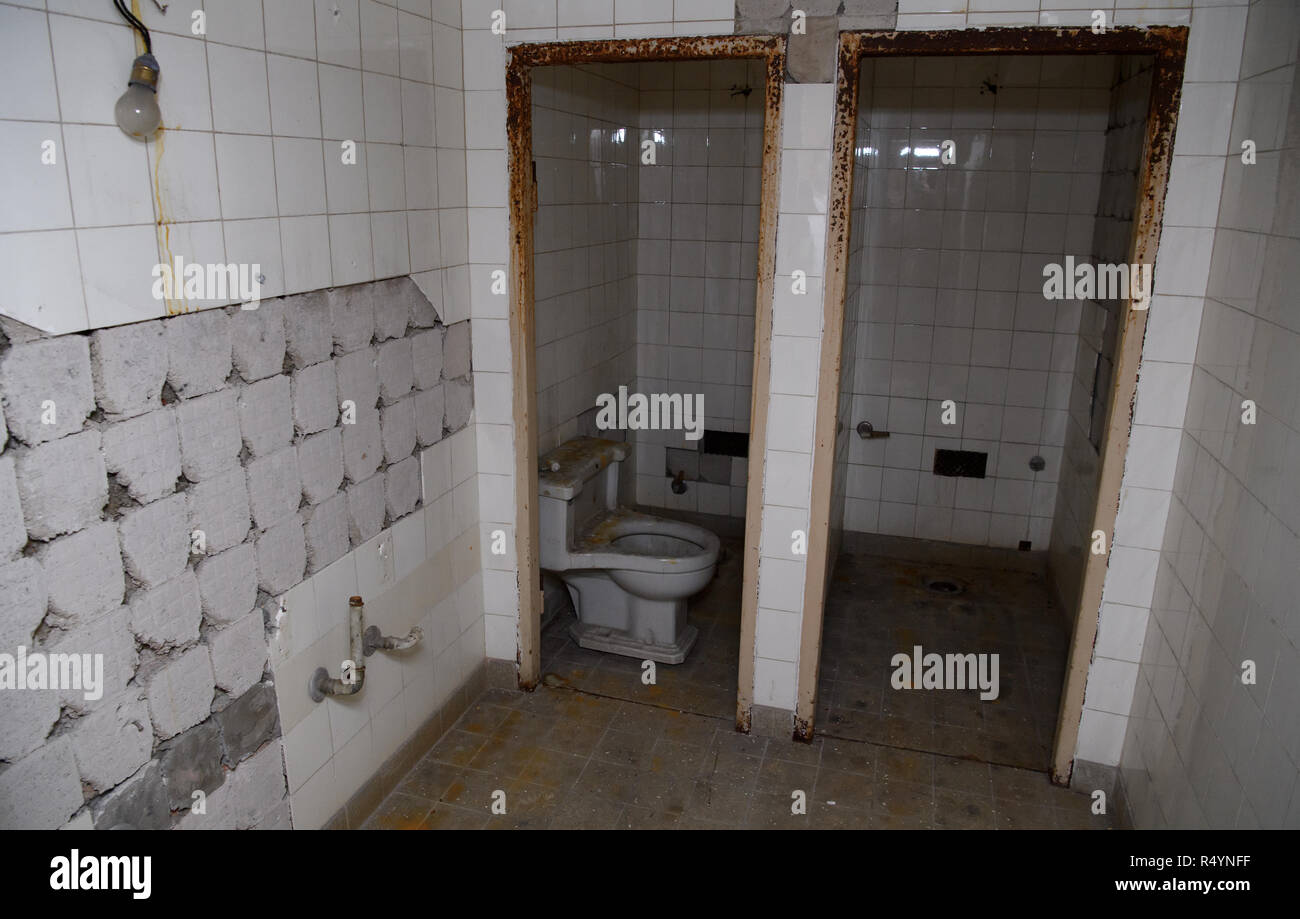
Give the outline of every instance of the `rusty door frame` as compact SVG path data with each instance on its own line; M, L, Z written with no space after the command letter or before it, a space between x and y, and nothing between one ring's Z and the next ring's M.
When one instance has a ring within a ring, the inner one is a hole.
M537 443L533 423L536 413L533 240L533 215L537 203L532 166L531 69L542 65L738 59L759 59L766 65L753 375L751 383L751 413L736 721L738 730L749 730L752 709L758 565L768 403L782 100L787 40L782 36L726 36L599 40L521 44L510 47L506 78L510 237L510 338L512 355L516 501L515 539L519 594L517 669L519 687L530 691L541 677L539 634L541 606L540 575L537 551Z
M860 70L863 57L1010 54L1145 54L1154 57L1154 69L1128 262L1154 263L1158 246L1186 53L1187 27L1116 27L1096 35L1087 28L1019 27L958 30L884 32L880 31L842 32L839 43L831 197L827 232L826 273L811 505L809 557L806 569L794 738L806 741L812 739L819 674L823 609L831 563L828 543L843 327ZM1128 308L1117 345L1108 424L1100 454L1101 470L1092 529L1108 534L1108 546L1112 545L1148 311ZM1052 756L1052 781L1066 786L1070 779L1109 555L1087 555L1071 640Z

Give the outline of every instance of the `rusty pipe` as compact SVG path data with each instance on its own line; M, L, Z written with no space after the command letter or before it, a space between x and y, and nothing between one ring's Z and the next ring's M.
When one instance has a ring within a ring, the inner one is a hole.
M368 656L378 650L384 650L401 651L409 649L419 643L423 637L422 629L417 626L412 628L406 637L384 636L378 626L372 625L365 629L363 636L363 655Z
M364 604L361 596L352 596L349 600L349 647L350 659L343 662L340 677L331 677L325 667L318 667L309 679L308 692L313 701L320 702L327 696L345 696L358 694L363 687L365 678L363 620Z

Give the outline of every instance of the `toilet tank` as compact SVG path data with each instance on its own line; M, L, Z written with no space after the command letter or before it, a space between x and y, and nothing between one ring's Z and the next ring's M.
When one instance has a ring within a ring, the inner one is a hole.
M627 456L627 444L605 439L584 436L568 441L541 457L539 464L539 513L540 561L543 568L563 568L563 555L573 547L575 533L600 512L617 507L621 465Z

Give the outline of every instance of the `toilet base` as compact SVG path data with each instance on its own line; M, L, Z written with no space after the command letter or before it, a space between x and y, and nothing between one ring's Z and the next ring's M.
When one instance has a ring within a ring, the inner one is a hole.
M657 644L637 639L625 631L579 621L570 626L570 635L583 648L669 664L683 663L698 637L698 629L689 623L676 637L672 644Z

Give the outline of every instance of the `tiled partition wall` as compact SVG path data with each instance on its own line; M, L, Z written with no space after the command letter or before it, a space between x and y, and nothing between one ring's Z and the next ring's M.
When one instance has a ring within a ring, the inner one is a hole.
M12 267L0 301L0 313L55 334L143 320L215 305L213 301L154 299L152 267L179 257L189 264L260 264L264 297L411 274L451 322L467 316L466 183L459 4L451 0L336 0L233 0L206 8L206 35L193 35L189 6L173 5L165 15L151 2L137 4L161 68L162 130L147 143L128 138L114 123L114 102L124 89L137 41L111 4L94 0L0 3L0 50L16 78L0 94L0 153L6 162L0 193L7 205L0 217L0 265ZM345 142L355 143L355 163L346 162Z
M848 307L857 318L856 338L845 340L857 357L851 425L866 420L890 438L850 439L844 527L851 530L1015 548L1022 539L1047 549L1059 473L1080 304L1043 297L1043 265L1063 262L1065 253L1089 254L1100 178L1113 57L1011 57L867 59L863 68L874 69L873 89L861 99L871 118L855 180L865 185L866 207L856 213L867 241L859 254L861 283ZM987 478L966 478L933 473L937 449L987 452ZM955 141L955 163L941 165L942 143ZM953 402L954 424L943 423L944 400ZM1028 463L1035 454L1047 465L1037 474Z
M1295 601L1296 561L1300 556L1300 492L1293 481L1300 455L1300 322L1294 291L1300 288L1300 210L1295 193L1300 152L1300 11L1291 3L1274 0L1250 4L1238 85L1226 102L1233 113L1226 158L1215 155L1188 165L1193 172L1223 174L1222 201L1169 201L1176 220L1207 213L1216 227L1205 302L1170 297L1169 308L1201 327L1190 366L1190 394L1181 433L1168 525L1157 542L1151 614L1107 604L1102 625L1138 629L1136 689L1120 762L1124 790L1133 823L1139 827L1300 828L1300 610ZM1175 344L1190 338L1182 329L1165 327L1163 341L1147 335L1152 359L1169 360ZM1241 163L1241 143L1249 139L1258 146L1255 166ZM1254 425L1242 421L1245 399L1258 407ZM1245 660L1257 667L1253 684L1241 679Z
M539 455L581 433L592 433L597 395L617 394L619 385L635 387L637 166L639 151L636 139L638 65L591 65L538 68L533 77L533 154L537 170L538 208L535 220L535 327Z
M639 100L640 139L655 144L655 164L638 164L637 391L704 395L704 426L711 430L748 432L750 420L763 120L764 67L756 61L703 61L642 64ZM633 431L638 457L636 498L640 504L740 517L744 514L746 464L743 458L698 455L700 442L686 440L682 431ZM670 490L665 470L684 471L687 490L679 495Z
M1114 382L1114 366L1124 304L1118 300L1074 301L1078 334L1073 374L1069 386L1069 409L1050 551L1052 582L1056 600L1072 624L1077 611L1085 563L1092 546L1092 530L1098 497L1102 439L1108 422L1109 394ZM1119 59L1110 105L1098 207L1090 255L1095 264L1121 264L1127 262L1138 192L1138 178L1152 82L1153 60L1142 55ZM1129 497L1135 500L1139 494L1130 490Z
M77 691L10 689L0 694L0 826L56 828L63 825L148 828L319 825L467 678L483 659L473 440L469 321L447 327L411 280L401 279L263 301L257 310L228 308L56 337L6 340L0 364L5 433L0 443L0 635L7 650L102 655L105 684L95 699ZM426 637L406 658L375 657L370 677L357 699L307 703L307 676L322 665L337 675L347 650L347 599L354 594L367 601L367 622L398 636L418 622ZM191 810L197 790L206 796L206 813Z
M835 87L825 83L785 86L782 113L781 160L772 331L772 351L764 484L754 671L754 703L793 711L796 693L807 554L794 552L793 531L808 531L811 494L813 437L822 328L823 289ZM803 272L807 287L793 285L795 272Z

